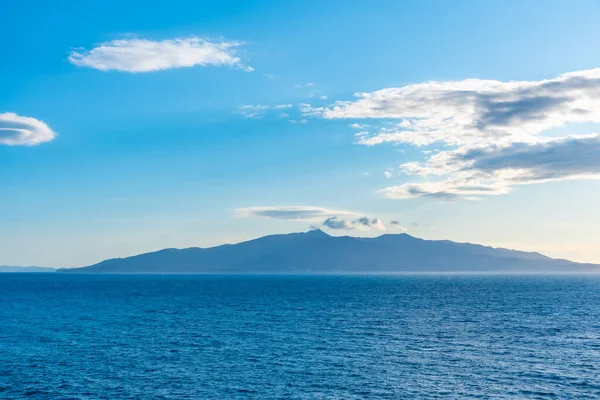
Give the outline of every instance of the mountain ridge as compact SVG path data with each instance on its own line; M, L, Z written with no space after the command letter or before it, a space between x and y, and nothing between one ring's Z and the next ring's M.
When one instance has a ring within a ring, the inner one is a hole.
M373 238L344 236L334 237L320 230L313 230L306 232L270 235L235 244L226 244L208 248L192 247L181 249L164 249L122 258L108 259L86 267L66 269L58 269L59 273L261 273L293 274L346 273L491 272L600 272L600 265L575 262L551 258L539 253L492 247L469 243L459 243L446 240L427 240L414 237L405 233L395 234L386 234Z

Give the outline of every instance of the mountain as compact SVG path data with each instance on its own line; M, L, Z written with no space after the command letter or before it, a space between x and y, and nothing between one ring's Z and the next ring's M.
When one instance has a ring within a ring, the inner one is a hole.
M375 238L333 237L319 230L313 230L309 232L267 236L237 244L205 248L170 249L124 258L110 259L88 267L57 270L62 273L390 273L415 272L600 272L600 265L576 263L564 260L552 259L541 254L488 247L472 244L418 239L407 234L387 234Z
M37 267L32 266L28 267L14 266L0 266L0 273L34 273L32 272L39 273L47 273L57 271L53 268Z

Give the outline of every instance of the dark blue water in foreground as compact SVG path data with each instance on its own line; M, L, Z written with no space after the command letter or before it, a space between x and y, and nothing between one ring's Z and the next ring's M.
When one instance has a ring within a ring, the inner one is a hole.
M54 274L0 274L0 398L80 399L163 398L226 399L249 398L335 399L492 398L600 398L600 277L559 277L457 276L345 277L79 276Z

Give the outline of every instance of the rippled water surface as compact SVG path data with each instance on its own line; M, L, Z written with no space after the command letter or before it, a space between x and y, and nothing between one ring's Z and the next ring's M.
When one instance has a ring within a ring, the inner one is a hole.
M493 398L600 398L600 277L421 276L373 277L162 276L75 276L56 274L0 274L0 398L80 399L161 398L227 399L248 398L334 399Z

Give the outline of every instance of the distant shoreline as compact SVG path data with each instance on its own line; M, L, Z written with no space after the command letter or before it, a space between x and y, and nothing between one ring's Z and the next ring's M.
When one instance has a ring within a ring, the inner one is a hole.
M346 276L351 277L370 276L375 277L379 276L383 277L404 276L595 276L600 275L600 272L580 271L567 272L561 271L524 271L520 272L514 271L435 271L416 272L414 271L388 272L352 272L336 273L332 272L304 273L247 272L154 272L119 272L104 273L98 272L74 273L69 273L68 270L78 268L63 268L65 269L50 271L0 271L0 275L4 274L9 275L53 275L57 273L62 276L72 276L76 275L95 276L212 276L216 277L221 276L244 276L267 277L271 276L278 277L319 277L321 276L342 277Z

